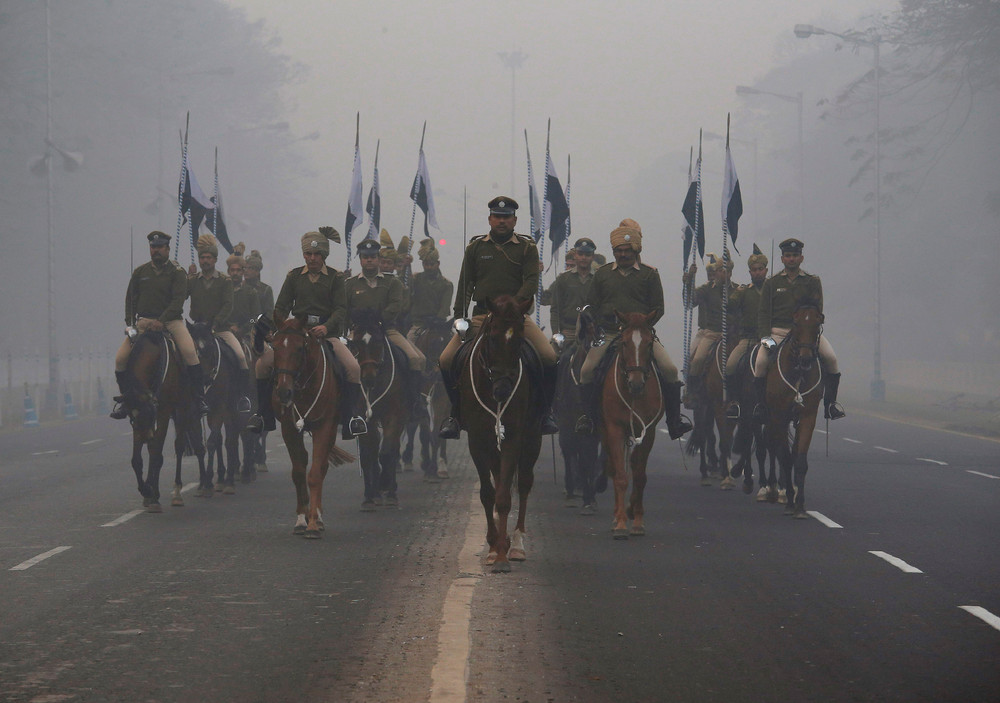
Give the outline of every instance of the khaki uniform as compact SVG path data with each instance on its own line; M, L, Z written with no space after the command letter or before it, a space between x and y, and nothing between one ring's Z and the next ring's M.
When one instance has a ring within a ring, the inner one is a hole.
M258 279L255 283L245 282L245 286L257 292L261 313L265 315L269 318L272 317L275 305L273 289L269 285L264 283Z
M297 317L315 316L320 321L309 324L310 327L322 325L327 328L327 338L337 359L345 368L348 381L352 383L360 383L360 366L355 358L339 338L343 332L346 316L346 301L342 276L335 270L324 265L317 274L309 274L307 266L293 269L288 273L279 293L275 306L274 315L277 320L285 320L290 314ZM267 348L256 364L256 378L261 379L269 377L273 364L273 349Z
M575 340L578 312L586 303L588 294L594 278L593 274L589 272L582 276L574 270L565 272L559 275L551 287L552 293L552 300L550 314L550 322L552 334L559 333L564 335L567 340Z
M126 296L125 315L126 325L134 325L141 332L145 331L154 320L160 321L172 336L186 365L191 366L199 363L194 344L182 318L184 301L187 295L187 277L184 269L175 262L168 260L163 266L157 267L151 262L147 262L134 270L129 282ZM126 337L115 356L115 368L117 372L125 371L132 341Z
M723 302L723 286L715 281L704 284L695 289L689 299L688 306L699 308L699 329L695 336L695 342L690 353L689 368L689 376L700 376L704 371L712 346L722 338ZM730 282L728 292L730 305L729 310L730 323L734 322L734 311L732 303L738 295L738 288Z
M381 315L388 340L406 354L410 370L423 372L427 363L423 354L400 333L398 327L404 304L405 288L395 275L385 275L380 272L370 279L361 273L346 280L345 285L348 315L355 310L374 310Z
M411 320L413 325L406 335L407 340L416 348L416 335L423 322L429 318L448 319L454 288L453 284L438 271L431 274L425 271L415 274L413 278L413 289L411 313Z
M216 337L226 343L234 353L241 369L248 370L248 364L242 346L229 328L233 307L234 294L232 281L218 270L214 270L208 277L203 272L189 280L188 290L191 301L189 315L194 322L209 324Z
M230 326L237 326L239 337L246 337L249 333L251 326L251 321L259 316L262 312L260 298L258 292L244 283L233 289L233 308L229 322Z
M626 313L637 312L645 314L655 313L650 323L654 324L663 316L664 304L662 285L658 271L653 267L640 263L628 269L620 269L616 262L604 265L595 273L586 301L594 312L596 321L606 330L617 330L620 324L614 312ZM665 382L674 383L678 381L678 371L660 342L654 338L652 353L653 358L661 377ZM596 369L611 344L591 348L581 370L581 383L591 383Z
M794 310L807 301L814 301L821 313L823 309L823 298L822 285L819 277L800 270L794 279L789 277L787 271L783 270L765 281L762 288L757 320L757 337L762 338L770 336L776 342L780 343L791 329ZM824 372L831 374L839 374L839 365L832 347L824 334L820 336L818 351ZM761 378L767 375L769 356L768 350L762 345L757 357L754 372L755 377Z
M456 294L454 314L457 319L467 317L469 302L475 302L470 321L469 339L476 335L487 313L484 300L509 294L519 301L533 300L538 288L540 264L536 245L530 237L514 233L503 245L493 241L489 234L474 237L466 249ZM545 336L529 314L525 316L524 335L545 366L555 366L557 355ZM454 335L439 359L442 368L449 369L461 343L458 335Z
M727 359L726 373L728 377L735 374L743 357L759 340L757 333L757 318L763 282L759 285L751 285L740 288L735 297L730 302L735 315L739 318L740 330L740 340Z

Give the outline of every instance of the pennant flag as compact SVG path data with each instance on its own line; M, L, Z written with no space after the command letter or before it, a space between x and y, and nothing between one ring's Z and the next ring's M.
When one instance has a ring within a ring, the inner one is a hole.
M436 229L440 229L436 221L432 192L425 155L421 145L419 156L418 168L411 191L410 197L425 215L424 229L425 237L430 237L428 224Z
M233 247L226 228L222 206L221 192L217 192L216 199L218 200L213 200L213 208L207 211L205 222L207 228L212 231L218 242L228 253L233 254Z
M380 212L381 208L379 179L378 168L378 159L380 140L377 144L374 169L373 183L368 195L366 209L369 219L369 226L366 238L373 238L377 237L380 230Z
M691 177L689 168L689 187L682 208L682 213L685 219L684 262L688 261L692 245L692 240L697 243L697 250L700 258L704 258L705 241L704 218L703 204L700 198L701 153L699 152L695 177Z
M363 221L364 213L362 202L363 192L359 143L359 127L360 115L358 112L357 119L356 139L352 180L345 225L345 238L348 258L351 258L351 235L354 228Z
M722 199L722 218L727 228L732 241L734 250L738 251L736 244L738 232L738 221L743 211L743 207L740 186L729 145L729 141L727 136L725 169Z
M539 204L538 196L534 181L530 152L526 130L525 131L525 138L527 159L529 198L529 212L531 223L531 233L536 244L542 236L542 228L541 211Z
M186 170L184 190L181 197L181 210L184 214L182 224L188 222L188 215L190 215L192 243L196 243L200 228L210 211L214 209L214 202L203 192L189 166Z
M567 237L566 229L570 214L568 205L564 191L555 171L554 165L547 149L546 162L546 181L545 194L548 219L546 226L553 246L551 255L555 256L556 251Z

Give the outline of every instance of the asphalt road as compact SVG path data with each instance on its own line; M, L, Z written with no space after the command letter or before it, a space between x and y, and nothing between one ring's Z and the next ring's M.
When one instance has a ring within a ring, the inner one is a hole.
M186 506L155 515L143 512L128 462L127 425L97 418L0 435L0 701L850 701L997 701L1000 689L1000 443L853 415L835 424L827 458L822 434L813 441L806 501L815 518L798 522L740 492L699 486L695 464L661 433L652 457L646 496L647 536L622 542L610 539L610 493L600 496L598 514L586 517L568 506L553 478L551 445L546 441L528 509L528 560L506 575L491 574L479 565L486 523L476 501L477 479L464 451L453 451L450 480L426 485L419 472L400 474L400 508L361 514L362 484L355 465L331 470L325 487L327 532L316 542L293 536L294 495L281 439L271 440L270 472L231 495L203 499L186 492ZM193 460L185 460L185 482L197 478ZM168 493L172 469L161 479L161 492Z

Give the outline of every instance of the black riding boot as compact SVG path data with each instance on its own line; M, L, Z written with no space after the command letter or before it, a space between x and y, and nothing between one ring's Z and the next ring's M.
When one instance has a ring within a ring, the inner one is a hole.
M258 412L249 419L247 427L251 432L260 433L264 430L272 431L276 429L276 425L271 400L272 391L270 378L256 379L258 406Z
M347 382L343 388L343 397L341 409L342 423L342 438L348 440L362 434L366 434L368 430L366 421L358 411L361 388L360 384Z
M460 394L458 390L453 372L449 369L441 368L441 373L444 386L447 392L452 405L450 416L443 421L438 433L439 438L446 439L459 439L461 430L460 421Z
M684 384L679 381L675 382L661 381L661 390L663 394L665 420L668 430L669 437L674 441L694 429L690 420L681 414L681 389Z
M196 412L200 416L204 416L209 413L209 409L205 400L205 392L202 368L201 363L187 366L186 372Z
M825 407L824 416L827 419L836 420L846 416L844 409L837 401L837 397L841 375L842 374L827 374L825 381L825 386L824 403Z
M240 386L241 390L240 397L237 401L236 410L241 413L250 412L251 406L250 397L252 390L251 370L239 370Z
M559 430L553 414L552 409L556 391L558 375L558 368L557 363L549 366L543 364L542 369L543 374L542 383L543 409L542 430L543 435L557 434Z
M767 385L767 376L761 378L755 377L753 382L755 399L755 406L753 412L753 419L759 422L765 421L767 417L766 399Z
M109 416L113 419L123 419L127 417L128 413L124 403L124 399L127 392L127 372L121 372L115 371L115 376L121 395L114 397L115 405Z
M574 430L576 433L590 435L595 431L594 422L597 416L597 400L596 395L597 391L594 382L579 384L578 389L584 412L577 420Z

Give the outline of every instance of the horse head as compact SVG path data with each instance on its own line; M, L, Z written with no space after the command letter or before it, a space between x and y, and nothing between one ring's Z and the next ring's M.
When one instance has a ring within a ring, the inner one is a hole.
M653 313L645 314L636 312L624 314L614 311L622 328L620 355L623 365L623 373L629 389L633 395L641 395L652 366L652 348L654 337L652 326Z
M819 339L822 332L822 326L825 316L819 311L818 304L814 301L805 301L797 307L792 316L792 329L790 333L791 354L794 370L805 371L811 369L818 356Z
M198 357L202 364L205 376L213 376L220 361L217 344L211 327L208 323L200 322L196 323L185 322L194 343Z
M531 299L519 302L511 296L503 295L493 299L486 299L485 303L489 312L484 321L480 333L482 341L485 366L492 386L492 397L498 403L503 403L510 397L517 385L521 372L520 351L524 337L524 318L532 304Z
M149 331L139 336L129 355L126 372L131 378L127 386L124 399L125 406L129 409L129 415L133 430L144 442L151 439L154 433L157 413L157 396L158 374L160 370L160 356L163 344L163 333Z
M303 318L291 318L280 322L272 336L272 344L274 355L274 392L282 406L287 408L293 403L295 387L306 367L308 355L308 347L312 341L305 328L305 324Z
M374 385L387 354L391 354L387 341L383 321L380 314L376 311L371 309L360 309L351 311L351 330L349 336L349 344L351 349L358 361L361 371L361 383L365 388L370 390Z

